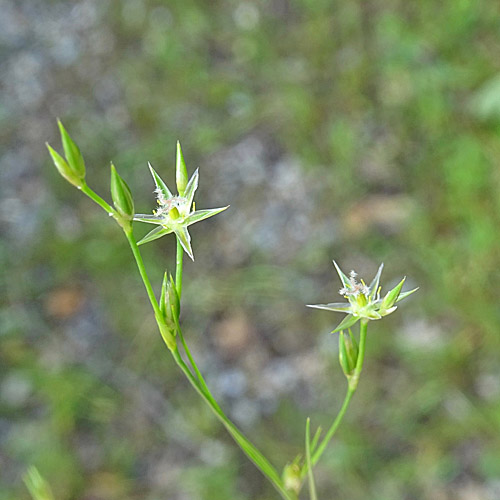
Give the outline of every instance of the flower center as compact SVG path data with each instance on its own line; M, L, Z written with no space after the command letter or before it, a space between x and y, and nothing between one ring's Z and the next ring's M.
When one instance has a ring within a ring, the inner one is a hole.
M362 280L359 284L356 279L357 274L354 270L350 272L349 282L348 286L343 287L339 290L339 294L343 296L349 297L349 296L357 298L362 295L366 298L370 292L369 288L365 285Z

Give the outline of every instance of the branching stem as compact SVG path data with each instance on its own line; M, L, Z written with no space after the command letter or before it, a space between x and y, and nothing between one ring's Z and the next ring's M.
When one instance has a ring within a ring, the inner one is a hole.
M343 403L339 412L322 441L313 453L311 460L313 466L318 462L337 430L346 412L353 395L356 390L359 380L363 365L365 353L367 328L368 321L363 318L360 322L360 337L358 357L353 375L349 378L347 391ZM303 476L305 477L307 470L303 470Z

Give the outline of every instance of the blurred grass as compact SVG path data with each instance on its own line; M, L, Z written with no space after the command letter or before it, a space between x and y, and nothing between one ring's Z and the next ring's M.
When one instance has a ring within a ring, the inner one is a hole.
M156 332L126 244L109 220L61 179L50 165L43 143L57 144L55 117L60 116L85 153L90 183L105 195L111 158L134 191L138 211L149 211L153 200L146 160L172 183L175 139L181 138L189 170L201 166L200 207L231 203L231 211L193 230L196 263L187 265L184 321L191 344L223 404L259 446L281 465L302 451L305 416L325 428L339 405L345 386L329 331L337 316L307 311L302 305L331 299L338 285L329 261L333 258L369 277L384 260L387 285L405 273L422 290L396 314L371 327L365 373L348 416L316 475L320 498L381 499L495 499L500 496L499 273L500 103L498 49L500 12L496 2L370 0L363 2L309 0L237 1L25 1L1 3L4 94L0 108L1 169L0 440L0 499L29 498L20 478L29 464L36 465L59 499L272 499L275 493L236 449L172 366ZM164 268L172 266L173 241L164 241L143 250L157 288Z

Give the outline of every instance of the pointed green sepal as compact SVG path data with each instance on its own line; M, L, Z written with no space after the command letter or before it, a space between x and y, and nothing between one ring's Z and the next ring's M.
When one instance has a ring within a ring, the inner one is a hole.
M75 174L74 170L72 169L64 158L47 143L45 143L51 156L52 160L58 171L67 181L75 186L80 189L84 186L85 182L82 178Z
M173 232L173 230L171 229L167 229L163 227L159 226L161 227L157 227L145 235L138 243L138 245L142 245L143 244L148 243L162 237L162 236L167 235Z
M191 209L192 206L195 193L198 187L199 181L199 169L197 169L191 177L185 189L184 196L188 201L188 205Z
M134 204L131 192L127 184L119 175L116 170L115 166L111 162L111 194L114 205L120 215L126 220L131 221L134 217Z
M161 225L164 219L164 218L159 216L146 214L135 214L134 216L134 220L137 221L153 224L156 224Z
M86 172L83 157L78 147L67 132L60 120L58 120L58 124L60 132L63 148L65 153L66 159L70 167L73 171L76 176L83 180Z
M185 226L181 226L174 229L176 235L178 240L183 248L190 258L194 261L194 255L191 246L191 238L189 232Z
M188 177L187 170L181 147L180 143L181 142L177 141L176 162L176 183L179 195L184 196L188 182Z
M346 302L342 302L344 303L334 303L322 304L306 305L306 307L314 308L324 310L347 313L347 312L351 311L352 307L351 303Z
M400 293L396 301L396 303L404 299L415 292L420 288L418 287L409 291Z
M158 191L159 189L167 200L173 197L172 193L171 192L166 184L157 173L153 168L151 164L148 161L148 165Z
M380 279L384 266L383 262L379 267L375 277L374 278L369 287L370 292L369 294L369 298L372 299L376 297L377 291L379 287Z
M197 222L201 221L218 214L223 211L230 207L228 206L220 208L214 209L209 209L196 211L190 215L184 221L189 225L193 224Z
M343 272L337 264L335 260L333 260L333 263L336 269L342 283L344 287L348 289L352 288L352 285L349 279Z
M340 331L341 330L346 329L352 326L360 320L360 317L349 314L344 319L335 329L331 332L332 334Z

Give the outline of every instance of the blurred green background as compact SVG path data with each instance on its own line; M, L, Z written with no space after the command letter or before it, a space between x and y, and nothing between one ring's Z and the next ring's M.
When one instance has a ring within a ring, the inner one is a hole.
M196 261L185 263L184 332L211 386L229 414L279 468L302 451L305 419L326 428L340 406L346 385L337 361L337 341L329 333L341 315L305 309L304 304L337 300L339 284L330 259L370 280L382 260L386 265L382 282L387 287L406 274L409 286L422 287L393 316L371 324L364 373L347 418L316 472L320 498L359 500L497 500L500 496L500 231L500 6L497 2L372 0L159 1L147 0L0 0L0 47L2 90L0 105L1 284L0 309L0 499L28 499L20 478L29 464L35 464L52 485L58 500L230 500L272 500L278 496L235 446L176 369L158 334L122 231L93 204L60 178L50 163L44 141L60 148L55 119L60 117L85 154L89 184L108 199L110 159L132 188L138 212L149 212L155 203L147 161L172 185L176 139L181 139L189 172L200 166L199 208L232 205L229 211L192 228ZM157 289L164 269L173 270L173 237L143 247L147 265Z

